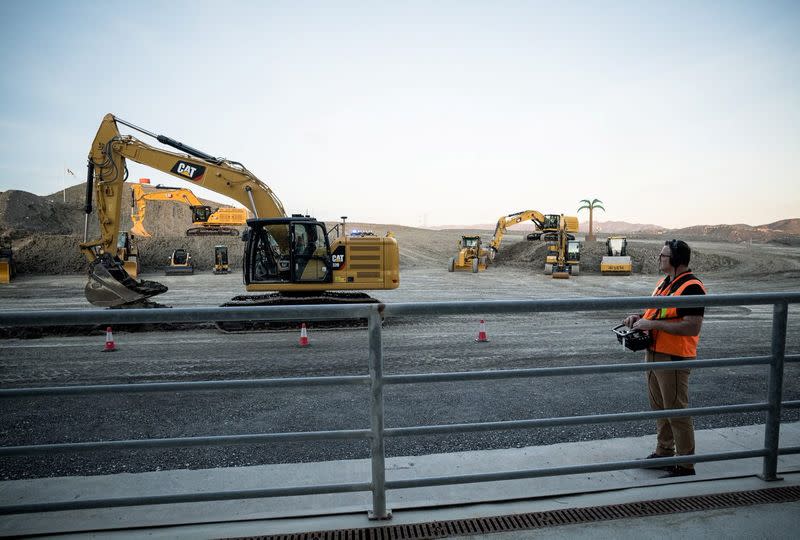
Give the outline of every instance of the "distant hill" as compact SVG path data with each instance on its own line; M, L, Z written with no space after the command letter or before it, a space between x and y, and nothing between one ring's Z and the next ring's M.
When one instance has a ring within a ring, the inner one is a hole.
M770 242L782 244L797 245L800 241L800 218L793 218L762 225L752 226L745 224L698 225L669 231L670 235L687 239L735 242Z
M623 221L593 221L593 233L605 233L628 234L636 232L649 233L658 233L667 229L661 226L650 224L643 224L631 223ZM580 223L579 228L580 232L588 233L589 227L588 220Z

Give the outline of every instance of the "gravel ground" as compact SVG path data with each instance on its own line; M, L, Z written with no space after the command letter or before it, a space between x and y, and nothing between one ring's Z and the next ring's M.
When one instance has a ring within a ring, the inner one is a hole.
M367 372L366 332L362 329L311 331L311 348L298 348L296 331L228 335L207 328L193 331L114 333L120 351L104 355L102 335L0 340L0 384L5 387L363 374ZM82 397L5 399L0 431L5 446L63 442L248 433L367 428L369 395L363 388L332 387L277 390L105 395ZM491 343L476 344L477 319L470 316L386 320L383 337L386 373L416 373L635 362L640 356L620 349L610 331L624 313L581 312L496 316L486 319ZM566 416L648 409L643 373L480 382L424 384L386 388L386 427ZM368 457L367 442L315 442L199 448L79 453L25 458L4 458L0 463L0 478L7 479L249 465ZM616 278L587 274L568 280L554 280L527 266L500 265L480 274L446 272L444 266L419 263L403 271L401 288L374 294L385 302L638 295L649 294L656 276L648 274ZM651 421L446 436L389 439L386 446L388 455L413 455L487 448L501 448L652 434ZM751 291L797 291L800 251L796 248L760 247L722 244L696 247L734 262L701 275L712 293ZM767 306L708 309L700 349L700 358L767 354L769 346L771 309ZM764 367L696 369L691 380L692 406L763 401L766 391ZM81 276L25 276L0 291L1 309L48 309L84 307ZM241 290L240 276L199 275L161 278L171 289L158 300L172 306L217 305ZM762 423L762 413L695 418L697 429ZM784 399L800 399L799 364L789 364L786 369ZM787 353L800 352L800 322L797 307L791 306ZM800 410L785 411L784 420L799 420ZM759 275L766 265L773 271Z

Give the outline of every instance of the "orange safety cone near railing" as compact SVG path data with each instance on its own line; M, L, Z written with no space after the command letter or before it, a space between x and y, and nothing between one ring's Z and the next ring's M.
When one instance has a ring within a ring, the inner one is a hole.
M103 352L113 352L117 350L115 344L112 333L112 328L109 326L106 331L106 338L104 347Z
M475 340L477 342L488 342L489 340L487 336L486 330L485 327L485 322L484 320L480 320L479 329L478 335Z
M302 347L308 346L309 342L306 325L305 323L302 323L301 328L301 332L299 341L299 345Z

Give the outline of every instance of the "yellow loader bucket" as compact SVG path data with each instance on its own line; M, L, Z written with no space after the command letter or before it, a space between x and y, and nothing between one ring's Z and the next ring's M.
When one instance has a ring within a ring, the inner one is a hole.
M10 283L11 277L10 264L5 260L0 262L0 284L5 284Z

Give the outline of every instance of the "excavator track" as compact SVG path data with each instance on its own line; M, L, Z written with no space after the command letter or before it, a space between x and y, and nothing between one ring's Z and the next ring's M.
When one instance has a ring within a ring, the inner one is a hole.
M381 302L365 293L357 292L324 292L319 294L297 295L290 295L279 293L274 293L259 295L238 295L220 307L283 306L359 304L368 303L377 303ZM216 322L217 329L227 333L238 333L260 331L290 330L299 328L303 322L309 328L346 328L367 327L367 318L351 319L318 320L310 321L254 321Z

